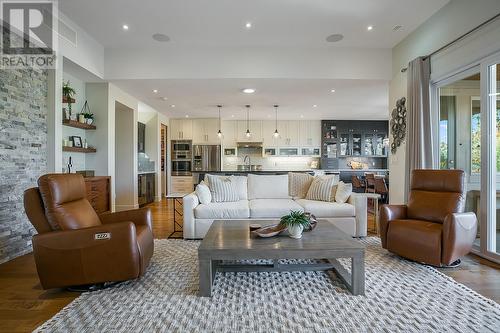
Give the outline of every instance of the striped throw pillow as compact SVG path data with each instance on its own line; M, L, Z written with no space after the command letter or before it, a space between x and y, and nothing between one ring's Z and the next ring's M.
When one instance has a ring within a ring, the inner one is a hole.
M231 177L218 177L220 176L207 175L210 191L212 195L212 202L232 202L239 201L239 196L236 185Z
M314 178L305 198L309 200L325 201L329 202L334 201L337 183L337 180L335 176L319 176Z
M300 199L305 198L312 182L315 177L311 175L306 173L300 173L288 172L289 188L289 196L295 199Z

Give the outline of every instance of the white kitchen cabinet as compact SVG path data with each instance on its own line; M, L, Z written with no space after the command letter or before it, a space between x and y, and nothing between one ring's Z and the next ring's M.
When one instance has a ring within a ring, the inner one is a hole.
M238 136L238 130L237 121L230 120L228 121L222 121L222 130L223 138L222 143L225 148L233 148L237 146Z
M191 140L193 139L192 134L193 132L192 125L193 127L192 120L186 119L171 119L170 122L170 138L173 140Z
M274 138L274 133L276 129L276 126L275 121L262 121L262 129L263 143L264 147L273 147L278 146L278 138Z
M279 138L278 142L280 147L295 147L299 146L299 121L279 121L278 124Z
M248 126L251 134L250 138L246 136L247 124L246 119L241 121L237 121L237 138L239 142L263 142L262 131L262 121L250 121Z
M321 121L317 120L309 120L307 121L301 121L299 127L299 146L306 147L321 147Z
M217 134L219 128L218 123L218 119L194 119L192 122L193 144L205 144L205 145L209 144L213 145L220 144L220 140Z

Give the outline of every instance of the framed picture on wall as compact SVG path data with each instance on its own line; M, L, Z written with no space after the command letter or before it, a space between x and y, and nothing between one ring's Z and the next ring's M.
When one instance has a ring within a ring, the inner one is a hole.
M75 147L77 147L81 148L82 146L82 141L81 137L77 136L71 136L70 139L73 143L74 148Z

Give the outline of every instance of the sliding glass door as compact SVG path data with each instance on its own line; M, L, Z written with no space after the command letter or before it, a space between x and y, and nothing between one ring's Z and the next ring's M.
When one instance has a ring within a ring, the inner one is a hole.
M487 59L482 63L482 71L484 78L482 87L484 99L482 117L484 128L483 141L484 145L481 151L483 157L482 170L483 171L482 182L486 185L482 192L485 199L481 207L481 222L482 236L485 241L481 242L481 252L490 258L499 259L500 247L499 237L500 233L499 215L500 201L500 100L500 56Z
M433 84L432 88L433 96L433 107L435 118L439 125L438 141L435 148L439 150L439 159L434 162L442 169L460 169L466 171L466 184L467 188L466 203L466 211L472 211L476 213L479 223L478 233L473 248L474 252L493 261L500 262L500 124L500 54L495 57L491 57L480 62L477 66L473 67Z
M473 211L480 216L481 180L481 98L481 81L480 66L475 67L443 81L438 84L435 91L437 95L437 106L439 110L439 169L460 169L465 171L467 184L466 211ZM481 241L481 233L478 231L475 246L479 251Z

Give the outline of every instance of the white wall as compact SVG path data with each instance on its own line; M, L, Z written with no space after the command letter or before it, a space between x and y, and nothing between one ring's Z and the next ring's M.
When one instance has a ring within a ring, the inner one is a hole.
M406 67L410 61L420 56L424 56L431 53L479 25L500 12L500 0L479 0L475 1L463 0L452 0L443 7L406 38L392 49L392 78L389 95L389 115L395 105L396 100L406 95L406 74L401 74L401 68ZM498 49L500 40L497 28L489 27L451 48L445 50L431 59L433 78L438 74L450 73L455 69L468 65L475 58L485 56L491 53L494 48ZM405 148L403 144L395 156L391 156L389 160L390 178L391 176L390 197L391 203L400 203L404 202L405 174ZM471 45L466 49L462 47L467 44Z
M191 78L195 79L210 78L297 78L360 79L380 79L389 80L391 76L391 49L373 49L328 47L320 48L296 48L222 47L204 48L184 47L177 46L166 46L156 53L145 54L141 48L119 49L106 49L105 58L105 75L107 79L136 79Z
M135 174L136 168L135 164L137 160L135 156L137 153L137 142L131 134L129 133L137 128L136 121L137 118L133 109L129 108L118 102L115 102L115 127L116 127L114 144L115 148L115 168L114 172L115 196L115 210L118 211L137 208L138 201L137 198L137 175Z
M59 20L76 32L77 36L76 45L61 36L58 39L59 52L65 57L84 68L98 77L103 78L104 74L104 47L84 30L61 12L59 12Z
M165 182L162 178L164 177L161 171L161 123L168 126L169 122L168 118L146 104L139 102L138 105L138 121L146 124L146 136L145 149L146 153L151 160L155 162L155 201L161 200L162 186Z

